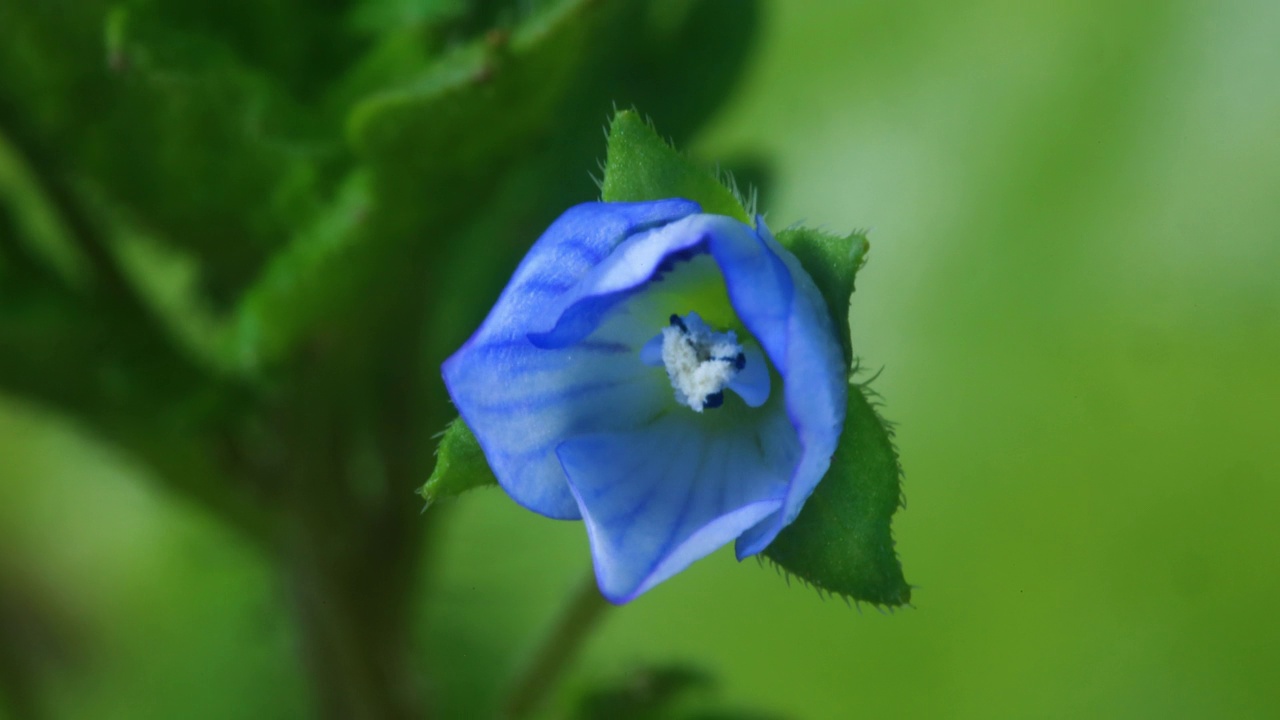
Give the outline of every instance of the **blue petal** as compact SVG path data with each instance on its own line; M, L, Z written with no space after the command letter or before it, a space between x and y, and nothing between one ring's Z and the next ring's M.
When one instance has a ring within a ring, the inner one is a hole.
M547 315L560 296L575 286L629 237L698 212L698 204L679 199L642 203L591 203L573 207L559 218L532 247L477 333L443 365L444 380L459 411L479 441L502 487L521 505L550 517L575 519L580 516L554 449L565 438L576 433L630 427L652 415L656 404L670 390L653 387L655 373L638 361L618 362L630 352L633 356L652 333L638 335L623 319L600 324L586 341L572 348L550 351L537 348L528 339L529 332L547 327L558 315Z
M664 336L660 333L653 337L642 346L640 355L642 362L651 367L665 367L665 362L663 356Z
M782 509L798 448L783 412L743 432L710 434L693 413L669 412L639 431L587 435L565 441L557 451L589 533L595 570L602 594L615 603L626 602L739 536L742 532Z
M566 347L584 338L618 305L643 288L663 267L669 256L694 251L706 241L719 224L715 219L730 219L709 215L693 215L656 229L635 234L617 246L611 255L594 267L548 308L547 317L549 321L544 332L532 333L529 338L539 347L550 348Z
M740 256L715 255L724 270L730 297L747 327L756 335L783 377L787 412L804 451L793 473L783 507L739 537L735 551L740 559L762 551L797 515L829 467L844 424L848 389L846 365L830 315L822 295L796 257L774 240L762 218L757 218L758 238L785 277L776 269L765 273L752 258L737 264ZM761 285L752 284L753 276L760 284L775 279L779 297L782 285L790 286L789 301L781 317L776 308L762 307Z

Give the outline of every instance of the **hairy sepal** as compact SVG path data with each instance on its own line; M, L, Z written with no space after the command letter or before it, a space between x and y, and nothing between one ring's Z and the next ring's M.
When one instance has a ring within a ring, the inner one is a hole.
M482 449L469 427L459 418L452 421L443 432L436 453L436 466L428 481L420 488L419 493L429 506L442 499L456 496L473 489L497 484L496 479L484 456Z

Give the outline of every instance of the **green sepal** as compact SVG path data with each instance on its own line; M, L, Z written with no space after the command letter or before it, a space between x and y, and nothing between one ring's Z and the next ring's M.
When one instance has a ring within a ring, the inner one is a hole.
M846 236L840 236L809 228L799 227L778 232L776 236L777 241L795 255L813 280L826 301L839 334L846 361L853 362L850 326L848 321L851 297L854 290L856 274L865 262L870 245L864 233L856 232Z
M670 146L657 132L634 111L626 110L615 115L608 134L608 147L602 191L602 200L636 202L674 198L678 197L698 202L706 213L723 214L751 224L753 220L738 195L709 172L697 166Z
M419 489L419 493L429 505L443 498L456 496L475 488L498 484L485 458L481 447L472 432L460 417L450 423L442 434L438 449L435 469L426 483Z
M901 472L891 427L879 416L874 403L874 394L864 386L851 382L845 426L829 470L796 518L765 550L763 555L787 572L825 592L833 593L849 599L892 607L909 604L911 592L894 549L890 520L902 502L900 480Z

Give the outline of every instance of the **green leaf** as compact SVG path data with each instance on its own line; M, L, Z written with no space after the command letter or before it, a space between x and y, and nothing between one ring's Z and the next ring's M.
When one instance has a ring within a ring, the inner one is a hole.
M671 147L634 111L627 110L617 113L610 127L602 197L606 201L648 201L678 197L699 202L704 212L726 215L748 223L753 221L737 194L718 180L715 175L697 166Z
M843 237L812 229L800 227L781 231L776 236L778 241L795 255L812 278L826 301L840 333L846 361L852 362L853 358L848 316L851 297L854 289L856 275L864 263L870 246L865 233L857 232Z
M459 495L471 489L498 484L475 437L462 419L458 418L450 423L444 432L437 451L437 463L432 475L418 492L429 505L440 499Z
M787 572L826 592L877 605L898 606L910 603L910 591L895 551L890 521L901 503L900 467L892 439L892 430L879 415L870 399L871 391L864 386L851 383L846 423L830 468L798 516L764 551L764 555Z

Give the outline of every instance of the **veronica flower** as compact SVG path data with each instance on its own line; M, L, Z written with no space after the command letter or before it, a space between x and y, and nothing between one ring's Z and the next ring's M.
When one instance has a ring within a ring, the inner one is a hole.
M585 521L600 590L613 603L627 602L732 540L739 560L762 551L795 516L826 471L844 422L847 386L844 360L831 319L817 288L793 255L779 245L759 218L755 228L727 216L702 214L696 202L673 199L638 203L587 203L568 210L537 240L476 334L444 364L444 378L455 404L479 442L501 486L520 505L549 517Z

